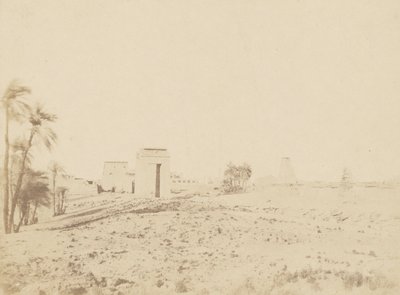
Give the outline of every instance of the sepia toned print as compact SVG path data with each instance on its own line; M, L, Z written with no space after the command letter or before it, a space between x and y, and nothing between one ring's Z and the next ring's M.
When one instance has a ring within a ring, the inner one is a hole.
M0 0L0 181L0 214L2 223L0 237L0 294L50 295L197 294L225 294L302 295L307 294L400 295L400 106L400 2L396 0L379 1L272 1L118 0L56 1Z

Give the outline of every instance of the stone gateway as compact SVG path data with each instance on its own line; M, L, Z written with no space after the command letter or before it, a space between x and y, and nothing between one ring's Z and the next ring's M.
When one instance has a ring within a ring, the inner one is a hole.
M170 157L167 149L151 148L143 148L137 154L136 162L135 187L135 195L146 197L154 197L158 198L163 197L168 197L170 194Z

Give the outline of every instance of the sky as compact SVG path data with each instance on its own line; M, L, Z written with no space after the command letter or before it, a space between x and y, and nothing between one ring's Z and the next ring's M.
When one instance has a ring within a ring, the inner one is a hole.
M281 158L289 156L297 178L304 180L339 180L344 167L349 168L356 180L385 180L400 177L400 0L374 1L342 0L333 1L189 0L60 1L44 0L32 1L0 0L0 93L14 77L32 88L31 101L39 100L60 118L54 126L60 139L52 154L37 149L35 164L39 167L54 159L63 164L69 173L94 180L101 176L104 161L127 160L134 169L136 153L142 147L161 147L170 150L172 169L189 177L220 176L229 160L235 163L249 162L256 177L278 174Z

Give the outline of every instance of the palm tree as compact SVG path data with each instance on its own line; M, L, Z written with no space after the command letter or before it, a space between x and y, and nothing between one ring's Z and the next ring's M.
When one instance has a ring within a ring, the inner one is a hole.
M69 189L67 187L61 186L62 187L57 187L57 193L59 198L58 203L58 214L64 214L66 210L66 206L64 206L66 202L66 196Z
M49 166L49 170L52 176L52 183L53 203L53 216L59 215L58 214L60 210L60 208L56 208L56 179L58 175L65 173L65 169L58 163L54 161L52 162L51 162Z
M15 189L16 185L16 179L18 178L19 172L19 168L21 167L23 154L26 149L27 144L26 139L22 138L16 138L10 147L12 152L10 156L9 180L9 192L10 196L13 196L14 194ZM26 158L26 162L25 166L28 168L31 164L32 156L30 152L29 152Z
M17 120L22 118L26 114L29 109L28 105L23 99L24 95L30 93L30 89L27 87L21 85L15 80L10 83L5 92L1 100L2 105L4 109L5 117L5 128L4 135L5 149L4 153L3 174L4 179L3 190L3 221L5 232L8 233L10 228L8 223L9 211L9 201L10 197L9 184L9 152L10 148L9 137L9 125L11 120Z
M246 191L248 181L251 177L252 173L252 169L250 165L246 163L244 163L240 166L239 167L240 172L240 176L242 183L242 190L245 191Z
M18 202L20 209L21 213L19 222L14 232L18 232L20 227L25 219L25 224L29 224L30 205L34 205L33 212L31 215L31 219L30 223L32 224L36 222L36 212L38 207L41 206L49 207L50 203L48 183L47 177L46 177L44 172L27 169L26 173L27 175L24 182Z
M54 131L49 127L48 128L48 123L52 123L57 119L56 115L49 113L45 111L42 105L38 104L34 107L33 107L29 116L29 122L31 125L29 138L27 142L26 146L22 154L21 165L16 185L14 194L11 201L11 210L9 216L8 224L10 233L13 228L14 220L14 214L18 199L19 199L24 176L26 171L25 170L29 152L36 140L39 145L39 143L44 144L46 148L50 150L53 145L56 141L57 137Z

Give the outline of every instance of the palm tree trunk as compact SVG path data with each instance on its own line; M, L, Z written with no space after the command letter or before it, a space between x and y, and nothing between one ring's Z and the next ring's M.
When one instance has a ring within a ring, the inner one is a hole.
M4 160L3 173L4 177L3 192L3 220L4 230L6 234L10 233L8 224L9 206L9 171L8 167L9 163L9 147L10 149L9 142L9 110L7 105L6 104L5 117L5 147Z
M34 210L32 214L31 220L31 224L34 224L35 222L35 218L38 205L38 203L36 200Z
M58 214L60 215L62 212L62 202L61 204L62 200L62 196L59 192L59 194L57 198L57 206Z
M25 214L23 214L20 219L18 224L14 229L14 225L13 227L13 231L16 233L18 233L23 221L25 217Z
M66 191L62 192L61 197L60 212L63 214L65 213L64 204L65 200L65 196L66 192L64 192Z
M11 161L11 166L9 170L9 200L11 196L13 196L14 191L13 190L13 170L14 170L12 162Z
M58 202L60 202L59 207L59 211L62 215L64 212L63 213L63 208L64 204L63 206L64 202L64 196L62 193L60 201Z
M31 148L34 135L35 134L33 129L32 128L31 133L28 142L28 144L24 152L21 165L21 169L18 177L17 184L15 190L14 195L12 198L11 206L11 210L9 216L8 225L10 233L11 231L14 227L13 228L14 220L14 214L18 198L21 190L23 178L25 174L25 168L27 156L30 149Z
M30 203L28 200L26 208L26 212L23 224L26 225L28 225L29 221L30 209Z
M55 190L56 180L56 175L57 174L53 173L53 216L56 216L56 194Z

